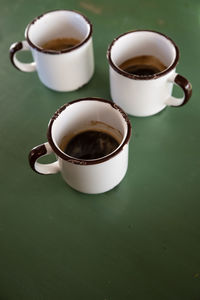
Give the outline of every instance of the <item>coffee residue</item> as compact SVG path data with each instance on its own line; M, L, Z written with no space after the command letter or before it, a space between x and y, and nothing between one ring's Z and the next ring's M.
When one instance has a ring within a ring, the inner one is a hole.
M163 71L166 69L166 66L157 58L153 56L145 55L141 55L143 56L139 56L131 58L123 62L119 67L120 68L126 72L133 75L142 76L149 76L154 75Z
M88 130L79 133L74 136L69 140L67 140L66 145L62 148L64 148L64 152L68 155L75 158L88 160L101 158L109 154L115 150L119 145L119 143L113 136L106 132L94 130ZM62 140L62 144L64 145L65 144Z
M74 47L81 42L78 40L74 38L56 38L58 39L53 39L48 41L43 44L42 45L41 47L46 50L60 51L69 49Z

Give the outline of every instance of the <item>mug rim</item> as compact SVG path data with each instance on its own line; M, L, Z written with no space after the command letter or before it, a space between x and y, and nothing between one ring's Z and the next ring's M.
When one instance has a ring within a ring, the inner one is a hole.
M79 12L75 10L59 9L55 10L51 10L44 13L36 17L28 24L26 29L25 32L25 36L27 41L31 47L43 53L51 54L55 55L56 54L61 54L70 52L80 47L88 41L92 35L93 29L92 23L89 20L86 16ZM41 18L48 14L52 13L56 13L54 12L70 12L75 13L81 16L86 22L89 26L89 31L86 37L78 44L71 48L62 50L50 50L44 49L41 47L40 47L32 42L29 36L29 31L31 26Z
M51 147L55 153L57 155L64 160L74 164L83 165L95 165L106 161L115 156L120 152L122 151L125 145L129 142L131 135L132 127L129 119L127 114L117 105L115 103L105 99L97 97L84 97L86 98L82 98L75 100L69 102L60 107L54 114L50 120L49 123L47 133L47 138L49 143ZM127 127L127 132L125 137L123 140L116 149L109 154L100 158L87 160L85 159L79 159L68 155L61 150L54 142L52 135L52 127L54 122L65 109L69 106L79 102L83 102L86 101L97 101L105 103L111 105L114 109L118 110L126 123Z
M111 43L108 48L107 53L107 58L110 66L121 75L122 75L128 78L138 80L147 80L156 79L161 77L165 75L175 68L178 62L179 58L179 49L178 47L172 39L166 35L157 31L151 30L147 30L143 29L141 30L132 30L124 33L116 37ZM122 37L129 34L133 33L137 33L138 32L149 32L154 33L160 35L168 40L174 46L175 52L175 57L172 64L164 70L158 73L151 75L143 76L132 74L129 73L119 68L113 61L111 57L111 54L112 48L117 41Z

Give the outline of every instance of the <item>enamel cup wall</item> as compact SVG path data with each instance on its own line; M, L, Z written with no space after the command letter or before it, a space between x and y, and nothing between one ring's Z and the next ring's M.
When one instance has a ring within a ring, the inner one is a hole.
M115 39L111 44L107 52L107 56L109 64L111 98L112 96L113 101L119 105L128 113L135 116L146 116L153 115L161 111L167 106L182 106L191 98L192 88L187 79L176 73L175 69L179 59L179 51L176 45L171 39L160 33L152 31L142 30L125 33ZM143 76L130 74L123 70L119 67L123 62L131 58L142 55L153 56L160 60L166 67L166 69L153 75ZM184 97L179 99L172 96L173 83L181 87L184 93Z
M49 174L56 173L60 171L64 179L70 186L79 191L92 194L105 192L116 186L122 180L126 173L128 165L128 153L129 141L131 133L131 126L127 116L117 105L112 102L103 99L95 98L84 98L69 103L61 107L53 116L49 123L47 136L48 142L38 146L31 150L29 157L30 165L35 172L42 174ZM71 157L61 150L60 145L63 137L85 129L95 129L95 128L105 130L118 139L120 145L115 150L106 156L100 158L88 160ZM39 157L52 153L56 153L57 161L51 164L43 164L36 162Z
M54 90L61 91L72 91L78 89L89 81L93 75L94 69L93 49L92 40L92 25L86 17L75 11L61 10L52 11L35 18L27 27L25 31L26 40L24 41L13 44L10 48L10 59L14 66L18 69L25 72L31 72L36 70L41 81L44 85ZM42 45L50 40L55 39L62 38L64 37L73 38L78 40L81 42L72 48L59 51L42 49ZM27 50L31 50L34 62L27 64L21 62L17 59L16 54L19 51L24 51Z

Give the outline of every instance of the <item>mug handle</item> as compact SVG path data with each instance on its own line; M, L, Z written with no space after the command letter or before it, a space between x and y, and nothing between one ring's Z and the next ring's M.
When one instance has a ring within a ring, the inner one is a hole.
M192 92L192 86L190 82L184 77L176 73L170 78L169 77L169 81L175 84L180 87L183 91L184 92L184 96L182 98L178 98L171 96L170 99L169 97L165 103L166 105L173 106L177 107L185 105L189 100L191 98Z
M16 57L16 53L19 51L30 51L30 47L26 40L21 42L17 42L11 45L10 50L9 48L10 60L14 67L21 71L28 72L32 72L36 70L36 64L35 62L29 63L23 63L19 61Z
M29 156L29 163L31 167L36 173L43 174L54 174L59 172L60 170L59 164L58 161L48 164L42 164L37 162L37 161L40 157L48 155L52 153L53 151L48 142L43 144L42 144L35 147L30 151Z

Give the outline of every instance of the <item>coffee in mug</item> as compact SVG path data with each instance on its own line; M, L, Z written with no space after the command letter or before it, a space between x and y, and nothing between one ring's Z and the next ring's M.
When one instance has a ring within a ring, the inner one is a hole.
M120 142L111 133L100 130L96 130L90 129L77 133L71 137L65 136L64 137L61 142L60 148L68 155L75 158L91 160L89 159L96 159L101 158L109 154L115 150L119 146Z
M131 135L131 124L125 112L118 106L110 101L99 98L83 98L67 103L56 111L49 123L47 135L48 141L41 145L37 146L30 151L29 158L29 162L32 169L39 174L51 174L61 172L64 180L73 188L81 192L93 194L105 192L113 188L121 182L127 172L128 164L128 156L129 142ZM49 164L43 164L38 162L39 157L53 153L56 155L56 162Z
M25 40L23 41L12 44L10 48L10 59L13 65L20 71L29 72L37 71L40 81L49 88L58 91L73 91L79 89L89 81L93 75L94 71L93 42L92 41L92 25L88 19L85 16L78 12L69 10L54 10L43 14L29 23L25 31ZM22 51L27 51L31 51L33 58L33 62L29 63L22 63L17 57L17 52Z
M179 50L176 44L170 38L159 32L148 30L137 30L125 33L115 38L108 48L107 56L109 65L110 89L111 97L113 101L124 109L128 114L136 116L150 116L158 113L168 106L182 106L186 104L190 98L192 93L192 87L190 83L187 79L176 72L176 67L179 60ZM174 85L178 85L183 90L184 96L176 99L172 94Z
M50 40L44 43L41 47L46 50L59 51L70 49L74 47L80 43L80 40L74 39L76 38L72 38L62 37L64 38L59 38Z
M120 68L126 72L137 76L145 76L154 75L161 72L166 69L166 67L159 59L154 56L148 55L143 55L141 56L137 56L124 61L119 67Z

